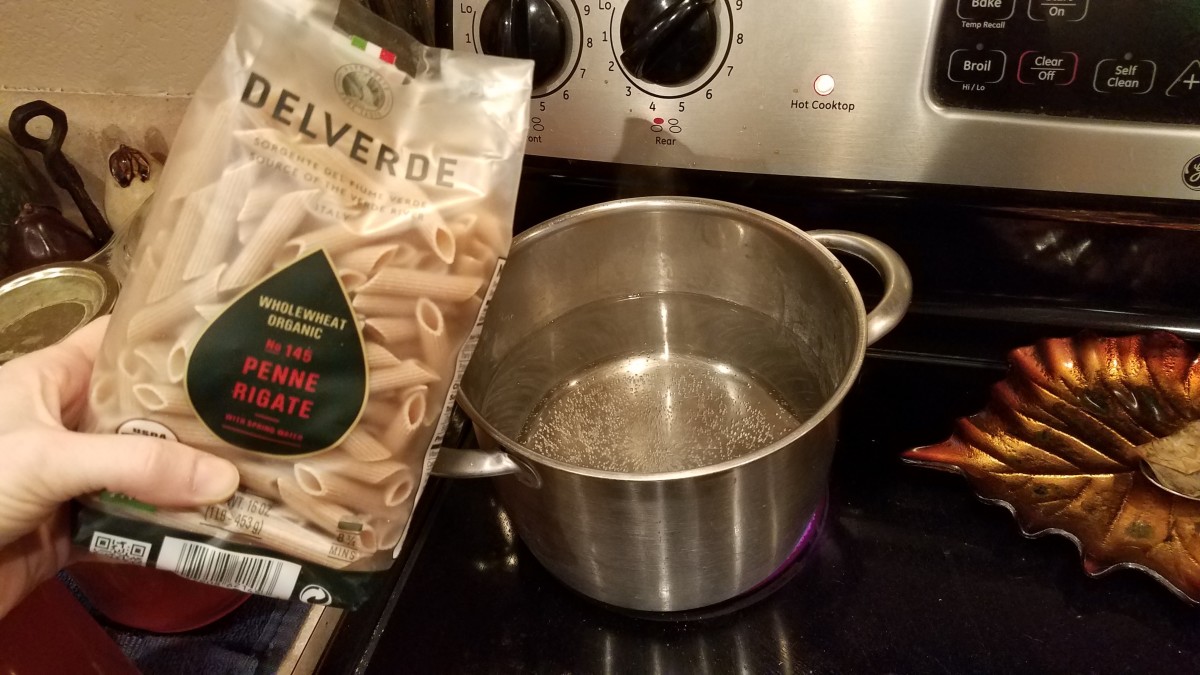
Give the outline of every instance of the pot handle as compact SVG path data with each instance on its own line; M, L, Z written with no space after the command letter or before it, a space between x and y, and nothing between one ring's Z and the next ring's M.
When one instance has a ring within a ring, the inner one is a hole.
M438 455L431 472L434 476L449 478L484 478L519 473L523 468L505 452L499 450L495 451L444 447L439 450Z
M452 445L444 445L439 449L437 458L431 470L432 475L447 478L485 478L511 474L516 474L522 478L526 473L533 474L531 470L502 450L454 447L469 437L470 423L469 418L460 406L456 405L452 408L451 416L444 436L445 440L455 439Z
M840 230L815 230L807 233L827 248L850 254L862 259L873 266L883 279L885 286L884 294L880 302L866 316L866 345L873 344L893 329L903 317L911 304L912 294L912 279L909 269L896 251L878 239L857 233Z

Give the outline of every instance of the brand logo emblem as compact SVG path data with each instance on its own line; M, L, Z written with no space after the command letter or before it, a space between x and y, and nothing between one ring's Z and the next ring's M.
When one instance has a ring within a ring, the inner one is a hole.
M1187 187L1193 190L1200 191L1200 155L1197 155L1187 162L1184 168L1182 177L1184 182Z
M335 87L343 102L355 112L369 119L380 119L390 112L393 102L393 95L384 77L366 65L358 64L347 64L338 69L335 74Z
M311 604L322 605L328 605L332 599L331 595L327 589L315 584L310 584L301 590L298 596L300 600Z

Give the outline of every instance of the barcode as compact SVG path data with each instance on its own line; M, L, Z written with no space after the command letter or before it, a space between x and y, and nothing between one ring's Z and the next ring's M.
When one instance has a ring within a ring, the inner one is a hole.
M290 599L301 569L297 564L264 556L233 552L204 544L165 536L156 564L159 569L169 570L194 581L282 599Z
M89 547L90 552L123 562L145 566L147 562L152 546L150 543L121 537L100 532L94 532Z

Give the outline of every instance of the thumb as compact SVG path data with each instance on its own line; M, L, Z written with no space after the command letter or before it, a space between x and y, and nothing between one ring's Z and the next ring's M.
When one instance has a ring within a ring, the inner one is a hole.
M181 444L154 438L126 435L88 434L64 432L57 447L45 447L40 454L42 466L39 475L49 497L58 502L103 490L118 492L143 502L164 507L187 507L221 502L233 494L239 484L239 475L235 466L228 461Z

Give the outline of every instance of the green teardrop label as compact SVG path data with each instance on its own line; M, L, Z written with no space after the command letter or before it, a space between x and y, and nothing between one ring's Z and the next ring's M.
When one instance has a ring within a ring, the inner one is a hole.
M367 399L367 370L361 334L345 292L324 250L311 254L268 277L230 304L199 337L188 364L185 385L193 410L212 432L232 446L275 455L300 455L323 451L340 443L358 421Z

